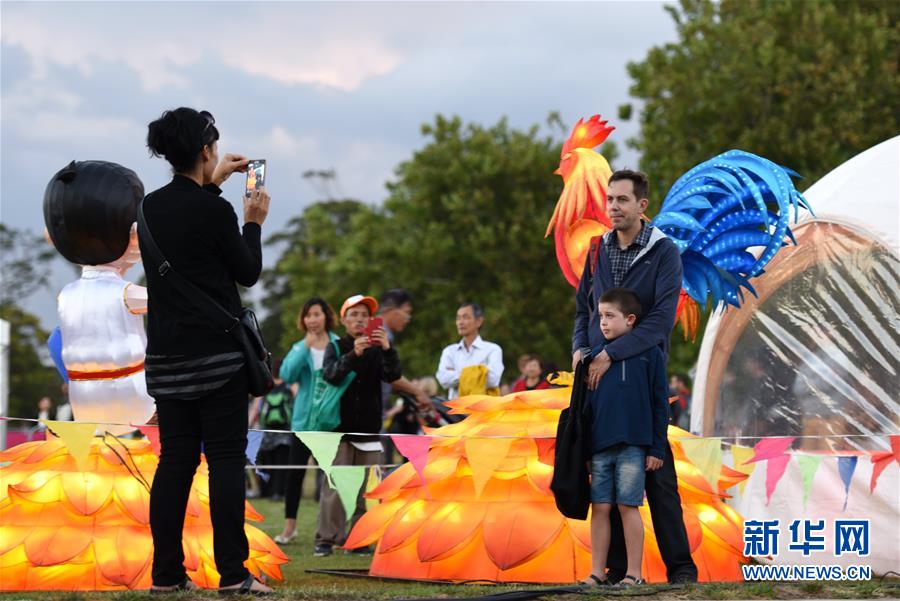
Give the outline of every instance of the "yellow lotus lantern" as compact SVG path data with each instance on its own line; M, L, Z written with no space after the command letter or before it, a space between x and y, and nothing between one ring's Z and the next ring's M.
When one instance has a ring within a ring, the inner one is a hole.
M149 490L158 462L149 442L125 440L107 436L93 439L85 463L80 467L65 444L58 439L22 444L0 453L0 463L10 462L0 469L0 590L85 590L100 591L150 588L151 583L152 541L149 525ZM217 588L219 576L214 565L208 491L208 469L204 460L193 481L184 526L185 563L189 577L202 588ZM245 527L251 551L246 566L254 575L282 579L280 565L287 563L287 556L261 531L248 523ZM261 521L262 517L246 504L247 520Z
M469 414L464 421L431 431L432 440L422 478L410 462L397 469L367 496L381 501L359 520L345 545L349 548L378 543L369 574L399 578L496 581L501 582L572 582L587 577L590 571L590 522L567 519L558 512L549 487L552 475L556 428L560 412L569 403L571 387L510 394L504 397L470 396L449 403L455 413ZM720 492L747 477L724 466L716 491L685 455L677 439L672 442L691 551L702 580L741 580L742 546L742 518L722 501L727 496ZM665 581L665 568L658 551L647 506L641 508L646 531L643 572L649 581ZM689 433L670 427L670 436L691 437Z

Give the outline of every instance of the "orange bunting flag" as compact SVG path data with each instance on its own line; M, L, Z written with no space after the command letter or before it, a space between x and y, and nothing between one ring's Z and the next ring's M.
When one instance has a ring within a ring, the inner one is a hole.
M92 439L97 428L97 424L65 421L57 421L42 419L40 421L55 435L62 440L68 449L69 453L75 460L80 471L87 471L86 462L90 452Z
M468 438L465 442L465 457L471 469L476 498L480 497L481 493L495 471L508 454L513 438Z

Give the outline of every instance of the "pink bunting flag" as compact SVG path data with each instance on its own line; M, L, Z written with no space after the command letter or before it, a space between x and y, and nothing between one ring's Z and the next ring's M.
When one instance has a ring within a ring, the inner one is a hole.
M159 456L161 452L161 445L160 440L159 427L155 425L142 425L130 424L137 428L148 440L154 453Z
M793 437L775 437L771 438L765 438L759 441L753 448L755 454L752 458L744 463L751 463L761 461L768 460L782 456L789 450L795 438Z
M766 505L768 506L775 488L777 484L784 474L787 466L790 460L790 455L784 454L783 455L774 457L768 459L765 485L766 487Z
M395 446L400 453L409 460L417 472L423 485L426 484L424 472L427 462L427 456L433 437L429 436L409 436L393 435L391 438Z
M900 465L900 435L890 437L891 451L887 452L877 453L872 456L871 460L874 465L872 475L870 481L870 493L874 493L878 479L882 472L891 464L896 461Z

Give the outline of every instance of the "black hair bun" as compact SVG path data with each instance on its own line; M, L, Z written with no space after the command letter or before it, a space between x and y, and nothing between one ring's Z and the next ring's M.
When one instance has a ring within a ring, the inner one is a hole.
M182 107L162 113L159 118L148 125L147 146L154 156L163 157L171 164L176 173L190 171L196 163L200 152L205 144L209 144L218 139L218 131L215 127L211 115L207 116L191 108Z
M43 210L46 228L55 247L68 260L79 265L100 265L113 262L123 255L130 241L131 226L136 220L137 208L144 195L143 185L135 172L115 163L100 161L73 162L53 175L44 194Z

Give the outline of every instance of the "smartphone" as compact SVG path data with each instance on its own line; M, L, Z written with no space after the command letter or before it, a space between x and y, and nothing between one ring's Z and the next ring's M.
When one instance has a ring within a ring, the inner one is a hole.
M266 173L266 160L262 159L252 160L248 163L245 190L245 196L249 196L251 192L264 186Z
M369 318L368 324L365 329L365 333L368 338L370 343L374 343L372 335L376 329L383 327L383 319L377 316Z

